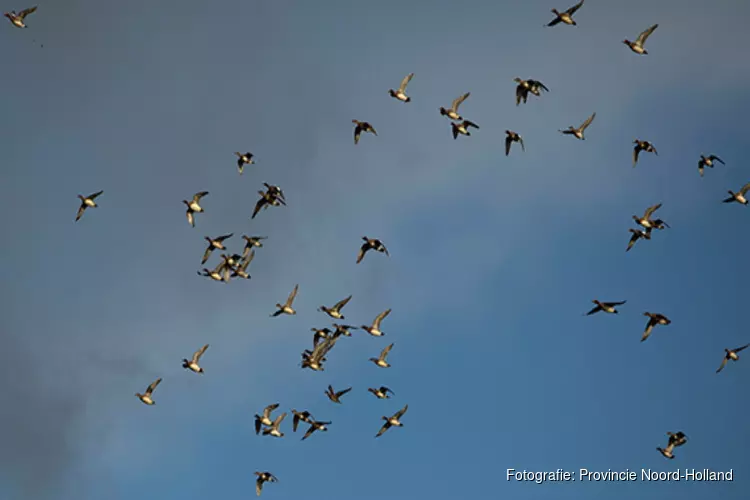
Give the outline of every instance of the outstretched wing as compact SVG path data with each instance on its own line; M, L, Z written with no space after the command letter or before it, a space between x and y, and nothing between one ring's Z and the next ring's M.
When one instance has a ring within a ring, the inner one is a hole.
M161 377L160 377L150 384L146 390L146 394L148 395L152 394L156 387L161 383L162 379Z
M289 306L291 306L297 295L299 285L297 283L294 288L289 295L287 299L286 304Z
M101 190L97 192L90 195L88 198L92 200L96 199L99 196L103 193L103 190Z
M265 197L261 197L258 201L255 206L252 214L251 219L254 219L259 212L268 202L266 198Z
M406 404L402 409L397 412L394 416L396 419L400 419L406 412L408 409L408 404Z
M391 310L390 308L380 313L375 319L373 323L373 326L379 330L382 320L390 314Z
M740 189L739 193L744 196L750 189L750 182L746 184Z
M507 136L505 140L505 153L507 157L509 154L512 142L513 142L510 136Z
M636 144L636 145L633 150L633 156L632 154L633 164L632 162L633 167L635 167L637 163L639 156L640 151L641 149L639 144Z
M209 344L207 344L203 346L193 354L193 356L192 360L194 363L198 363L200 359L200 358L205 352L209 346Z
M596 116L596 112L595 112L588 118L587 118L585 122L580 127L582 131L584 130L592 123Z
M481 128L479 126L472 122L468 120L464 120L464 126L467 127L472 127L477 129Z
M351 299L353 295L351 295L341 300L334 305L333 309L339 310L345 306Z
M735 353L739 352L747 348L750 344L746 344L746 345L739 347L735 349L734 350Z
M391 343L391 344L387 346L381 351L380 358L384 360L387 356L393 347L395 343Z
M724 161L720 158L714 155L710 155L709 158L709 159L717 161L722 164L725 165Z
M645 43L647 39L659 25L658 24L654 24L654 25L650 27L641 33L639 35L636 42L637 43L641 45Z
M717 373L721 372L726 365L728 361L728 357L724 357L720 366L716 371L716 373Z
M452 103L451 108L452 110L457 112L460 105L470 96L470 92L467 92L454 100Z
M193 201L195 202L199 202L201 198L209 194L209 192L207 191L197 192L193 197Z
M646 209L644 213L644 218L646 219L650 218L652 214L662 206L662 202L652 206Z
M407 86L411 80L414 76L414 73L411 73L404 77L401 83L399 88L400 92L404 93L407 87Z
M571 7L565 12L569 15L572 15L583 5L584 1L585 0L581 0L580 2L572 7Z
M37 6L33 6L35 7L28 8L21 11L18 15L21 19L25 18L28 15L33 13L37 10Z

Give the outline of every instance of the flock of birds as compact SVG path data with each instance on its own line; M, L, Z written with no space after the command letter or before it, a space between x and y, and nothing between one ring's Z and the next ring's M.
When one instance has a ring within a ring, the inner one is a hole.
M230 254L224 243L234 236L230 233L213 238L205 237L207 244L200 265L205 265L215 250L222 251L219 262L213 269L203 268L198 274L218 282L227 283L234 278L251 279L247 269L255 255L255 250L263 247L264 236L241 236L245 243L241 254ZM313 328L312 348L302 351L300 367L316 371L324 371L324 365L330 352L342 336L352 337L352 330L360 329L375 337L382 337L381 323L391 312L390 308L377 315L370 325L357 326L332 322L332 328ZM653 230L661 231L670 226L660 218L654 218L655 213L663 204L658 203L646 209L643 216L632 215L637 228L628 229L632 235L625 251L630 251L639 240L651 240ZM471 136L471 129L479 129L479 125L459 115L459 107L472 95L468 92L456 98L449 108L439 107L439 114L449 119L453 138L457 139L459 135ZM279 407L278 403L267 405L262 413L255 415L255 434L280 438L285 435L281 428L286 412L272 419L272 413ZM263 183L265 190L258 191L259 197L250 219L270 207L286 206L286 199L281 187ZM310 425L301 439L305 440L318 431L327 431L331 421L316 420L310 412L293 410L292 431L296 433L300 422ZM539 80L515 78L516 105L527 102L529 94L540 97L542 91L550 92L548 88ZM210 192L202 191L194 194L190 200L185 200L187 222L195 228L195 215L205 213L200 201ZM390 255L382 240L365 236L357 254L356 263L361 263L369 250ZM583 0L563 12L552 8L555 18L544 26L551 26L562 24L577 26L573 16L584 4ZM648 319L640 341L647 340L655 327L669 325L672 321L663 314L655 312L643 312ZM640 34L634 42L626 39L622 42L638 55L648 55L644 46L647 40L659 26L654 24ZM665 458L674 459L673 449L687 443L687 436L681 432L668 432L668 442L666 448L656 447ZM205 372L200 362L210 345L206 343L188 359L182 359L182 367L200 375ZM392 427L403 427L401 420L409 408L407 404L390 416L381 416L384 422L375 436L379 437ZM277 303L272 317L297 314L293 306L300 286L296 284L283 304ZM584 315L589 316L600 312L617 315L619 306L626 304L625 300L608 302L593 300L595 306ZM345 320L341 310L353 299L350 295L330 307L321 306L317 309L336 321ZM387 91L391 97L403 103L411 103L411 97L405 92L415 73L411 73L402 79L399 88ZM597 116L595 112L577 127L570 126L560 133L585 141L585 132ZM97 208L96 199L103 194L101 190L87 196L78 195L80 202L75 221L79 221L88 208ZM35 7L3 14L17 28L27 28L25 18L36 11ZM635 168L641 152L659 154L650 141L635 139L632 160ZM378 136L374 126L368 122L354 119L354 145L359 144L362 132ZM722 202L748 205L747 193L750 187L748 182L737 192L729 191L730 196ZM155 405L153 395L163 378L156 378L143 393L135 394L145 405ZM525 152L523 137L515 131L505 130L505 155L510 155L512 143L518 143ZM260 496L264 483L277 481L276 475L268 471L256 471L256 493ZM733 349L727 348L717 373L722 371L728 362L739 360L738 353L750 346L747 344ZM705 168L713 168L716 162L725 164L717 155L700 155L698 170L702 178ZM255 164L254 155L250 152L235 152L239 174L243 174L245 166ZM369 359L379 368L390 368L387 358L395 344L391 343L381 350L380 355ZM329 384L324 394L334 403L341 404L341 398L351 391L351 387L337 391ZM367 388L369 393L382 400L390 399L394 392L385 386Z

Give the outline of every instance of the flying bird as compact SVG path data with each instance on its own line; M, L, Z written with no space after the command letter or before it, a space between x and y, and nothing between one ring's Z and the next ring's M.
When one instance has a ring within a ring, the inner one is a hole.
M381 419L386 421L385 422L375 437L379 437L389 429L393 426L398 427L403 427L403 423L399 422L408 409L408 403L400 410L390 417L383 416Z
M366 132L371 133L377 137L377 133L373 126L368 122L364 121L352 120L355 125L354 134L354 144L357 145L360 139L361 133Z
M453 100L451 107L447 109L441 106L439 109L441 116L446 116L452 120L461 121L463 120L462 116L458 113L458 109L461 104L470 96L470 91Z
M385 347L381 352L378 358L369 358L369 360L378 366L382 368L388 368L391 366L386 360L387 357L394 345L394 343L392 343Z
M632 234L627 247L626 252L630 251L631 249L639 239L643 239L650 240L651 238L651 228L647 228L644 232L643 230L630 228L629 230Z
M253 157L255 156L250 152L243 153L237 152L233 153L238 157L237 164L238 170L240 175L244 174L243 173L244 167L246 165L255 164Z
M351 391L352 387L336 392L330 384L325 393L330 400L335 403L342 404L340 400L341 397Z
M628 301L612 302L601 302L598 300L592 300L592 302L597 305L585 314L588 316L594 314L601 311L611 314L618 314L616 307L617 306L625 304Z
M198 271L197 274L204 277L208 277L215 281L224 282L229 282L230 280L229 268L227 267L225 262L218 264L214 269L210 270L203 267L202 271Z
M639 225L647 229L662 229L665 227L670 227L667 223L660 219L651 219L651 218L655 211L659 209L662 205L662 203L658 203L646 209L642 218L635 215L632 216L633 220Z
M292 315L296 315L296 311L291 307L297 295L298 289L299 284L296 284L294 288L289 295L284 305L276 303L277 311L270 316L274 317L278 316L282 314Z
M310 424L314 421L312 414L308 411L304 411L300 412L292 408L293 420L293 432L296 432L300 421Z
M724 203L736 202L748 206L748 199L745 197L749 189L750 191L750 182L746 184L736 193L731 190L727 191L731 196L723 200Z
M667 325L671 324L671 320L662 314L656 313L644 312L643 314L649 318L641 339L641 342L645 341L651 334L653 329L656 325Z
M524 80L518 77L514 78L514 80L517 84L515 93L516 97L516 104L517 106L522 102L526 104L529 92L537 96L541 96L541 90L548 91L550 90L541 82L533 79Z
M191 201L183 200L182 201L187 207L186 216L189 223L193 228L195 226L194 219L194 213L201 213L205 210L199 205L201 198L209 194L209 191L203 191L198 193L193 196Z
M560 130L561 134L572 135L580 140L585 140L584 132L588 126L592 123L596 116L596 111L591 116L584 121L577 129L571 125L568 129L564 130Z
M658 153L656 149L653 144L647 141L643 141L636 139L632 142L635 144L633 152L633 168L635 168L639 157L639 153L642 151L649 153L653 153L658 156Z
M357 256L356 263L359 264L369 250L374 250L383 253L387 256L389 256L389 252L381 240L373 238L368 238L366 235L361 238L366 242L362 244Z
M148 386L144 394L138 393L134 393L144 404L149 405L154 405L155 401L152 398L152 394L155 389L161 382L162 378L158 378Z
M395 395L392 390L385 386L382 386L378 388L368 388L368 392L370 392L374 395L379 399L390 399L389 392L391 395Z
M675 447L678 447L683 445L687 442L687 438L683 432L680 431L676 433L667 432L668 438L668 444L666 448L657 447L656 449L665 457L669 459L674 459L673 451Z
M239 277L245 279L250 279L251 277L247 272L247 268L254 258L255 254L253 249L247 256L243 257L241 263L235 267L231 276L232 277Z
M279 427L282 422L288 413L284 412L276 418L273 422L270 427L268 427L262 431L262 435L270 435L274 437L280 438L284 436L284 433L280 431Z
M377 315L371 325L361 325L361 329L366 331L370 334L374 336L383 336L384 332L380 330L381 326L381 322L391 313L391 307Z
M390 96L396 99L407 103L411 101L410 97L405 94L407 86L411 80L414 76L414 73L410 73L405 77L403 79L398 90L390 89L388 92Z
M334 337L338 337L342 335L349 337L352 335L350 330L358 329L358 327L350 325L345 325L333 323L333 327L335 328Z
M256 481L256 492L257 496L261 495L263 484L267 482L278 482L278 480L272 473L268 472L255 472L254 474L258 477Z
M182 362L182 367L190 370L196 373L204 373L204 369L199 365L199 362L201 357L209 347L209 344L205 344L193 354L191 360L183 359Z
M227 239L232 237L234 233L230 233L225 235L219 236L215 238L205 237L203 238L208 242L208 246L205 251L203 257L201 261L201 265L205 264L209 258L213 250L227 250L223 243Z
M505 149L505 153L507 157L509 155L512 143L515 142L519 143L521 146L523 151L525 152L525 146L522 138L519 134L515 132L510 130L506 130Z
M634 53L641 55L647 55L648 51L644 47L645 42L648 38L659 25L655 24L650 27L644 31L639 34L638 38L634 42L627 39L623 40L623 43L627 45Z
M561 22L565 24L570 25L577 26L576 22L572 16L583 4L585 0L581 0L579 3L571 7L562 13L554 8L550 11L555 14L557 17L547 24L545 26L549 27L557 25Z
M262 240L268 239L264 236L251 236L243 235L242 238L246 242L245 246L243 250L243 258L247 255L253 247L262 248L263 246Z
M326 431L328 430L327 426L333 423L329 421L327 422L321 422L313 420L310 422L310 426L304 435L300 440L305 440L309 437L316 431Z
M102 190L85 197L79 194L77 196L81 201L75 220L77 222L83 215L88 207L95 208L98 206L94 200L104 192Z
M339 301L330 308L324 305L319 307L318 310L324 312L332 318L337 319L346 319L341 313L341 309L352 299L352 295L349 296Z
M33 13L37 10L37 6L36 6L22 10L18 14L14 11L4 13L4 16L8 18L13 25L19 28L26 28L28 27L24 22L25 17Z
M254 415L255 421L255 431L257 436L261 430L261 426L272 426L273 422L271 419L271 413L279 407L279 403L275 403L265 407L261 415L256 414Z
M470 128L480 129L480 127L474 123L468 120L463 120L461 123L451 122L452 132L454 140L460 135L471 136Z
M738 361L739 357L737 353L747 348L750 344L745 345L734 349L729 349L725 348L725 356L720 366L716 371L716 373L721 372L726 365L729 360Z
M724 165L725 165L724 161L720 157L713 155L709 155L707 158L705 155L701 155L698 164L698 170L701 177L703 177L704 173L704 167L714 168L714 162L716 161Z

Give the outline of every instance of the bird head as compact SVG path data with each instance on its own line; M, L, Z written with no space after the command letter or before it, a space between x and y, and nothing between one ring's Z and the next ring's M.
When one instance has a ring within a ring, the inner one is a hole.
M441 115L447 115L447 111L444 107L440 107L439 110Z
M626 39L622 41L623 44L630 45L632 42L630 40Z
M395 97L396 94L394 90L393 89L389 89L388 93L391 97Z

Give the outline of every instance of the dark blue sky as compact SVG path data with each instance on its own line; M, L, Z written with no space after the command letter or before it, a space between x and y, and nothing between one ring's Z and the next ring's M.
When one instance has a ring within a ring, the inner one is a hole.
M750 342L745 315L749 208L720 201L750 180L745 162L750 68L747 62L749 4L734 1L588 2L575 14L579 26L541 27L574 1L343 1L104 2L42 2L24 30L0 23L4 107L0 115L2 239L0 389L7 398L0 408L0 498L49 500L248 498L254 496L254 470L271 470L281 479L262 493L268 499L554 498L558 499L743 498L749 472L746 381L750 375L750 355L715 375L725 349ZM506 482L505 469L673 470L679 468L734 470L734 483L608 483L540 485ZM383 339L359 332L338 342L322 374L298 368L299 354L311 343L310 327L330 324L316 308L351 294L346 320L361 325L389 307ZM269 236L250 266L251 280L219 284L196 276L206 237L230 233L229 249L241 250L241 233ZM252 416L274 401L333 422L330 431L301 442L286 418L283 439L254 436ZM625 253L632 216L661 201L660 216L673 226ZM448 120L437 111L464 92L472 92L460 112L482 127L453 141ZM289 204L248 218L264 181L282 186ZM516 108L513 77L539 79L551 91ZM691 440L669 462L656 452L669 431L683 430ZM649 56L636 56L621 43L654 23L661 25L648 41ZM363 235L381 238L392 253L354 262ZM645 311L662 312L674 321L641 343ZM374 440L381 419L409 403L403 427ZM300 286L295 317L268 318L297 282ZM207 342L203 377L183 370L179 361ZM194 229L187 224L181 199L207 189ZM629 301L614 315L583 316L594 299ZM652 140L659 152L631 167L632 140ZM522 133L527 149L503 156L504 129ZM580 142L556 130L579 124L595 110L598 116ZM353 145L351 119L368 120L379 132ZM154 408L143 405L132 395L161 375ZM699 177L696 164L701 153L715 153L727 162ZM386 95L411 71L410 103L402 104ZM76 224L76 194L104 193ZM339 407L324 397L327 384L354 388ZM233 152L248 150L258 159L238 177ZM366 361L394 341L387 371ZM384 384L397 394L389 401L377 400L365 390ZM28 6L2 0L2 11Z

